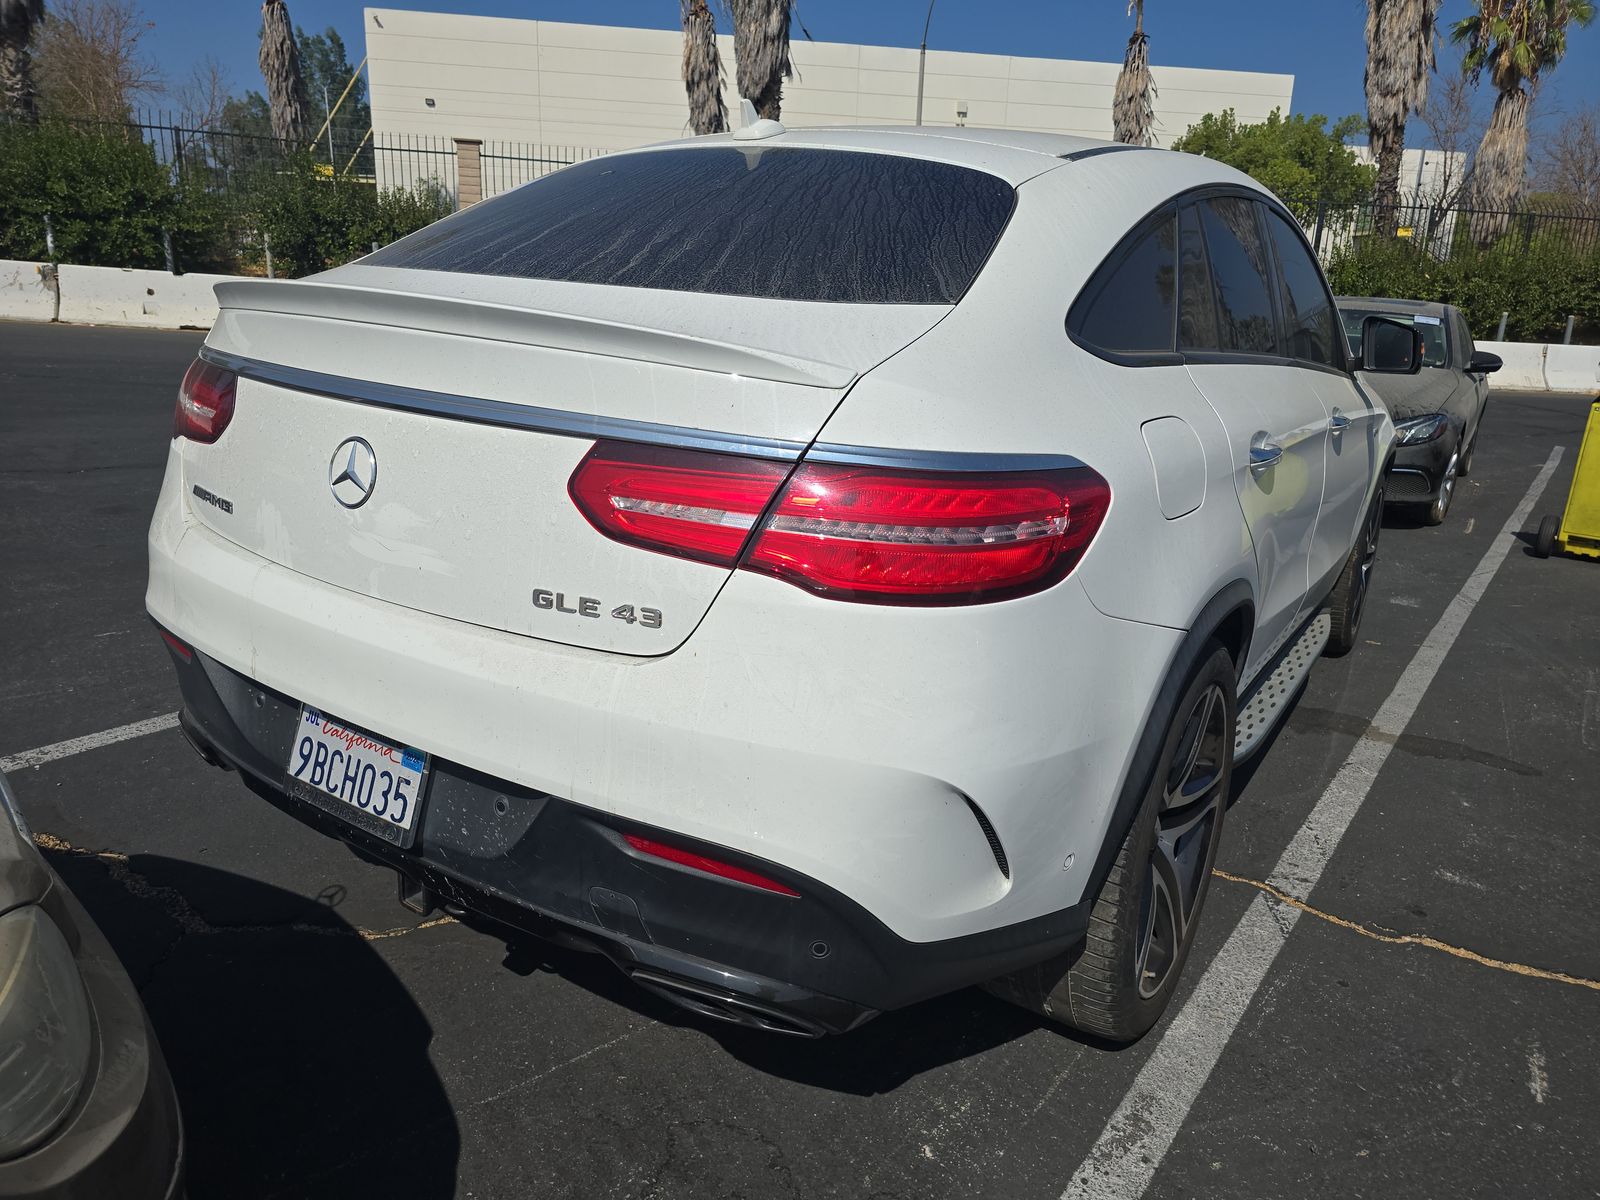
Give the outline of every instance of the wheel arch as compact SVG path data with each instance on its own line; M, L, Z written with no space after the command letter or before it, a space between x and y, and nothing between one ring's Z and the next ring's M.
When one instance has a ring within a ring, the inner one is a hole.
M1084 896L1091 898L1099 894L1138 810L1160 755L1164 737L1189 678L1205 656L1206 648L1214 641L1220 642L1234 658L1236 673L1242 673L1254 631L1255 597L1250 583L1241 577L1222 585L1200 609L1173 653L1160 687L1147 713L1130 765L1121 784L1103 842L1099 848Z

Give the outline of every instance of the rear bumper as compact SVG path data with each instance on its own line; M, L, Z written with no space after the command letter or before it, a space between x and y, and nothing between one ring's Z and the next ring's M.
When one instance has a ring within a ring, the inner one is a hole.
M808 1037L850 1030L876 1014L1011 971L1069 949L1084 937L1088 907L1082 904L1011 926L942 941L912 942L899 937L860 905L815 879L776 863L621 818L434 757L414 845L404 850L285 792L285 768L298 721L299 703L195 651L188 662L173 654L183 696L182 725L207 759L238 770L252 790L305 823L348 843L362 857L398 871L403 895L535 936L602 953L636 982L702 1014ZM795 890L799 897L780 895L645 857L625 843L623 831L650 836L754 870Z

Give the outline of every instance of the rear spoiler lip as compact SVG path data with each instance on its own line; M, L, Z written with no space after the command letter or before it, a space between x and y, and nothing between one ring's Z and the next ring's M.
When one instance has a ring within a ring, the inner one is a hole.
M668 365L809 387L844 389L860 376L848 367L673 332L538 309L429 294L302 280L243 280L216 284L215 291L221 309L265 312L409 328Z
M355 403L498 427L589 439L608 439L663 445L795 462L805 450L807 443L545 408L336 376L238 355L206 345L199 350L199 358L249 379Z

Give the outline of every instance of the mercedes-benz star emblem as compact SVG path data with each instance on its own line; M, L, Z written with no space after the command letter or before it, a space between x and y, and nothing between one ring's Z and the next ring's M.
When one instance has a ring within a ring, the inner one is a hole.
M377 475L377 463L375 454L368 442L358 437L350 437L339 444L332 457L329 470L329 484L335 498L340 504L349 509L359 508L370 498L375 486Z

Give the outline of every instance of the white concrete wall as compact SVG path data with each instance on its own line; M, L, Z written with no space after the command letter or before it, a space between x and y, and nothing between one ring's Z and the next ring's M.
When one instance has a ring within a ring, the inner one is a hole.
M68 323L101 324L158 328L211 327L218 311L213 286L234 276L203 274L172 275L162 271L64 265L60 266L60 321Z
M172 275L162 271L82 266L63 264L58 269L60 301L58 318L55 295L44 285L38 268L47 264L0 260L0 319L129 326L168 329L212 327L218 310L213 286L240 277L208 274Z
M0 318L9 319L51 321L55 314L55 298L53 289L47 284L43 273L49 264L28 261L0 260Z
M1494 387L1594 394L1600 393L1600 347L1595 346L1477 341L1475 348L1502 356L1504 367L1490 378Z
M369 8L364 13L374 131L617 149L686 135L680 32ZM955 125L957 102L966 102L969 124L1110 137L1112 95L1120 64L930 50L924 92L924 123ZM911 123L915 116L918 51L913 48L864 46L796 40L791 45L797 77L784 85L783 120L797 126L848 123ZM1154 63L1158 144L1167 144L1207 112L1233 107L1245 121L1261 121L1275 108L1291 109L1293 75L1166 66ZM730 114L737 121L732 38L720 38Z

